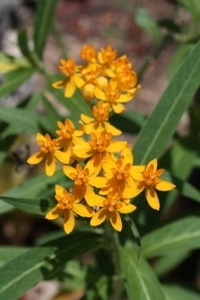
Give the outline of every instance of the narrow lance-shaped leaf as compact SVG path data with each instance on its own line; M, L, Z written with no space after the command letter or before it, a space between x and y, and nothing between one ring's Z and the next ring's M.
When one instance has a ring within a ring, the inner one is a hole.
M134 251L134 248L130 249L125 249L121 248L120 252L120 256L123 274L125 278L126 284L126 288L129 300L137 299L144 300L165 300L165 297L161 289L161 287L153 271L145 260L142 256L138 257L136 251Z
M0 299L16 300L17 299L38 282L44 279L48 279L64 266L67 261L81 254L82 255L87 252L94 250L99 246L98 235L89 233L76 233L69 236L65 236L45 244L41 247L36 247L6 264L0 268L1 279L0 284Z
M182 251L184 248L184 251L190 251L196 249L200 247L200 221L199 217L195 216L191 216L171 223L149 233L142 238L142 252L146 258L166 255L173 251Z
M43 52L48 35L51 28L51 24L53 20L53 16L54 16L56 10L56 6L58 2L57 0L40 0L37 5L36 18L35 24L34 39L34 47L35 51L40 59L42 56Z
M190 52L178 69L152 113L147 120L139 135L134 149L133 150L137 163L143 164L156 157L156 158L160 157L165 148L176 129L178 123L182 115L188 106L191 99L198 87L200 82L200 55L199 57L200 49L200 42L198 42L194 48Z
M197 290L196 292L177 285L163 285L162 288L164 293L166 297L166 300L199 300L199 293Z
M0 97L6 96L8 94L12 92L16 89L24 82L28 79L30 78L34 71L33 69L23 68L7 73L4 78L4 82L0 87Z

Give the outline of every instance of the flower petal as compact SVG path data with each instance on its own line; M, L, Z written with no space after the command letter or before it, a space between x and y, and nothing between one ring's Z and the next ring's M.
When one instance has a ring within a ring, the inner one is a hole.
M64 91L64 97L67 98L71 98L74 94L76 90L76 86L73 80L72 79L71 77L70 79L66 85Z
M63 211L56 207L55 207L47 213L45 217L45 218L49 220L53 220L59 218L63 213Z
M112 106L113 110L116 114L120 114L121 113L125 110L124 105L123 105L119 103L113 103Z
M90 222L90 225L93 226L97 226L104 222L106 220L107 214L107 209L105 208L100 209L98 212L95 213Z
M90 145L88 143L87 148L83 148L81 145L77 145L73 147L73 151L75 155L79 158L87 158L91 156L92 154Z
M66 210L64 214L64 231L68 234L72 232L74 228L75 224L75 218L73 213L72 210Z
M106 186L107 186L108 179L104 177L100 177L101 176L97 177L89 177L88 179L88 183L93 186L97 188L102 188Z
M32 155L32 156L27 159L27 163L31 164L32 165L40 163L45 157L45 153L44 155L42 152L38 152Z
M80 117L81 119L85 124L90 124L88 123L94 122L94 118L92 118L86 115L82 114L81 115Z
M157 190L164 191L169 191L175 188L176 187L173 183L162 180L162 181L155 185L155 187Z
M97 176L100 172L102 167L102 159L100 154L98 153L97 153L88 161L87 166L88 170L89 168L90 174L93 174L93 176Z
M65 193L66 192L67 192L64 187L60 186L61 185L56 185L55 187L56 195L63 197Z
M54 153L54 157L60 162L65 164L69 164L71 157L71 151L61 152L63 151L56 150Z
M129 204L125 203L122 203L122 207L119 209L117 210L121 213L124 213L125 214L133 212L135 210L136 210L137 207L134 205L127 203Z
M120 231L122 230L122 224L120 214L119 215L118 211L114 210L116 211L114 211L111 213L110 214L110 220L111 224L115 230Z
M148 164L146 168L146 170L150 170L152 172L156 172L157 168L157 159L152 159L154 160L151 160Z
M74 203L73 206L73 211L77 214L83 217L92 217L93 213L93 211L91 207L78 203Z
M59 89L63 88L66 84L66 80L59 80L61 81L54 82L52 85L53 88Z
M45 136L40 133L37 133L36 136L36 140L38 144L41 140L42 141L45 142L46 140Z
M118 129L113 126L109 123L108 122L104 122L104 126L107 133L112 133L113 136L117 136L121 134L122 132Z
M76 169L70 166L64 166L63 168L64 174L68 177L73 180L75 180L74 175L77 176L77 174L78 174Z
M131 172L130 172L133 179L140 182L145 181L144 176L143 178L143 173L138 172L134 167L131 167Z
M137 171L141 173L145 170L146 166L144 165L137 165L139 166L135 165L132 167Z
M88 185L90 184L86 184L85 186L85 190L84 197L86 201L89 206L95 206L95 204L93 204L94 200L96 194L94 192L92 187L90 186Z
M124 192L123 193L123 197L126 198L130 199L137 196L138 195L144 190L145 186L146 186L144 182L134 182L134 183L131 187L125 188Z
M113 141L106 149L106 151L116 153L116 152L120 152L126 147L127 143L126 141L122 142L124 141Z
M56 161L54 157L52 156L54 155L49 154L46 156L45 165L45 174L49 176L51 176L55 173L56 169Z
M73 74L73 80L77 87L79 88L84 87L82 86L86 83L85 82L81 77L79 74L75 74L74 76Z
M151 186L147 187L146 188L146 196L148 203L151 207L152 208L156 210L159 210L160 208L160 203L156 193L153 187Z
M133 97L133 96L127 93L128 94L121 94L119 98L118 100L117 98L117 102L124 103L131 101L131 100Z
M105 92L103 92L100 88L96 87L95 86L94 93L96 98L100 100L106 101L107 100Z

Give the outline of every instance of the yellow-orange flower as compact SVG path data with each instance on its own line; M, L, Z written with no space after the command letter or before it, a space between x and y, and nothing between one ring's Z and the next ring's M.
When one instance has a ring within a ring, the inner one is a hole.
M128 142L120 141L113 141L112 139L112 135L110 132L109 134L104 131L99 133L100 132L93 133L91 134L92 140L91 142L80 141L74 146L73 150L76 156L83 159L91 157L91 158L88 163L95 173L97 176L101 170L102 166L102 162L106 157L110 157L109 153L114 153L121 152L125 147L127 143Z
M56 169L56 160L63 163L67 163L68 159L67 158L63 152L59 151L60 147L59 143L57 139L51 139L51 138L47 133L44 137L41 133L37 133L36 137L37 143L38 143L40 147L40 151L39 151L28 158L27 163L32 164L30 165L38 164L42 161L45 160L45 172L48 176L52 176L55 173Z
M109 103L109 104L115 113L120 113L124 111L124 105L120 104L123 103L125 103L130 101L133 97L133 95L131 95L128 93L126 93L122 94L115 80L111 80L105 90L98 88L100 87L95 87L94 92L96 98L105 102Z
M108 219L115 230L120 231L122 230L122 223L120 215L120 213L125 214L133 212L136 208L137 207L133 205L128 201L123 201L120 196L119 194L115 194L109 193L107 198L101 197L101 203L99 203L99 206L102 207L100 210L95 213L90 222L91 226L97 226L101 224L107 219Z
M96 54L97 56L96 47L93 45L87 45L85 44L81 50L80 53L80 57L85 60L89 62L90 63L95 63L96 61Z
M103 183L100 179L97 185L96 181L94 181L95 177L93 176L94 170L91 166L87 163L84 168L79 164L76 165L76 169L70 166L65 166L64 165L63 170L66 176L74 181L74 187L73 189L74 193L74 197L81 200L81 199L85 198L86 202L91 206L95 206L97 201L93 199L98 199L99 196L94 194L92 186L101 187L105 186L104 185L104 181Z
M87 115L81 114L81 121L82 121L86 124L83 126L86 134L90 134L94 131L96 131L96 130L100 132L105 131L108 133L112 133L113 136L116 136L121 134L121 131L116 128L113 126L108 122L110 106L107 104L101 103L101 102L92 107L92 113L95 118L88 117Z
M113 46L109 45L108 45L106 49L102 48L100 50L97 55L99 63L104 65L105 64L110 64L115 60L116 56L116 50L111 47Z
M73 192L69 195L68 191L61 186L60 185L56 185L55 187L56 193L55 197L58 203L53 209L49 211L45 217L45 218L49 220L53 220L58 218L63 215L64 217L64 231L68 234L72 232L75 226L75 216L78 215L84 217L92 217L93 213L93 211L89 206L81 204L79 200L80 199L75 199Z
M157 159L154 159L149 162L147 166L134 166L134 172L132 172L132 175L133 179L138 183L133 185L130 189L126 190L124 194L126 198L131 198L136 196L142 192L145 188L145 193L148 203L153 209L158 210L160 209L160 203L157 195L155 189L159 190L160 191L169 191L176 187L173 183L166 181L163 180L159 177L164 173L164 169L158 169L157 171Z
M56 132L59 137L57 140L62 148L64 148L63 150L65 154L65 163L67 163L68 164L73 162L73 153L72 148L76 140L77 142L78 138L79 137L84 134L84 131L82 130L75 130L75 127L72 121L68 119L65 119L64 123L58 121L57 124L59 128Z
M64 89L64 96L67 98L69 98L73 96L77 88L81 88L84 84L84 82L82 78L81 77L80 71L80 67L76 65L76 63L70 58L66 59L68 60L61 59L59 68L61 72L67 76L65 79L61 80L58 81L52 84L53 87L57 89L65 88Z

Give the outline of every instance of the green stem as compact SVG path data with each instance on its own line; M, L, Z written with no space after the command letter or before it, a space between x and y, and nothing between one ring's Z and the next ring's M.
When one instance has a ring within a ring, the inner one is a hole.
M106 234L108 238L109 239L111 252L113 265L114 269L113 283L112 288L113 291L111 300L120 300L122 299L122 295L124 288L124 283L121 269L120 260L120 256L119 247L120 247L117 233L116 233L110 225L111 224L106 223L105 230L106 228Z

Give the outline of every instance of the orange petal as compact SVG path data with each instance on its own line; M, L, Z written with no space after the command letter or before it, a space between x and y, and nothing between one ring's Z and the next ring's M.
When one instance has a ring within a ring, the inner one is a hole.
M51 176L55 173L56 169L56 161L54 157L52 156L54 155L49 154L46 156L45 165L45 174L49 176Z
M175 188L176 187L173 183L162 180L162 181L155 185L155 187L157 190L164 191L169 191Z
M101 224L106 220L107 214L107 209L105 208L100 209L98 212L95 213L90 222L90 225L93 226L97 226Z
M45 157L45 153L44 155L42 152L38 152L32 155L32 156L28 158L27 163L31 164L32 165L40 163Z
M150 187L146 187L146 196L148 203L151 207L152 208L156 210L159 210L160 208L160 203L156 193L153 187L151 185Z
M72 232L74 228L75 224L75 218L73 213L70 209L69 212L67 209L64 214L64 231L68 234Z
M115 230L120 231L122 230L122 224L120 214L119 215L118 211L114 210L116 211L114 211L111 213L110 214L110 220L111 224Z
M63 211L56 207L53 208L53 209L49 211L45 217L45 218L49 220L53 220L58 218L62 215Z

